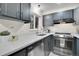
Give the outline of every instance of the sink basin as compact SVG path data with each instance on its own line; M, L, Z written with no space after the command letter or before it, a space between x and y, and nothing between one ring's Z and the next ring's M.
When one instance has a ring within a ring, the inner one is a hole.
M38 34L38 36L43 36L47 34L45 34Z

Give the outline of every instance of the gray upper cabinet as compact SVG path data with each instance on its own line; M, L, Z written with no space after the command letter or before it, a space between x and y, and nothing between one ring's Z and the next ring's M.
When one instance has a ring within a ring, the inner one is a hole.
M62 19L71 18L72 18L73 14L73 10L67 10L69 11L65 11L54 13L54 20Z
M30 13L31 15L30 7L30 3L2 3L1 6L1 13L2 15L14 18L27 21L28 20L30 20Z
M62 12L62 19L71 18L73 18L73 10L70 10Z
M3 15L7 15L7 3L2 3L1 6L1 14Z
M45 27L53 25L53 16L51 15L45 15L43 19L44 24L42 25L45 26L47 26Z
M44 24L42 25L46 26L50 26L53 25L53 20L57 20L69 18L73 18L73 10L68 10L66 11L65 11L54 13L46 15L44 15Z
M22 3L21 6L21 16L22 20L30 20L30 4L28 3Z
M19 18L20 7L19 3L7 3L7 16L14 17L15 18Z
M20 7L19 3L2 3L1 6L1 14L7 16L17 18L19 18Z
M76 22L76 24L79 24L79 8L75 8L77 9L74 9L74 19Z
M62 12L62 19L71 18L73 18L73 9L72 9L70 10L69 10Z
M58 13L54 13L53 16L53 20L56 20L61 19L62 15L62 13L60 12Z

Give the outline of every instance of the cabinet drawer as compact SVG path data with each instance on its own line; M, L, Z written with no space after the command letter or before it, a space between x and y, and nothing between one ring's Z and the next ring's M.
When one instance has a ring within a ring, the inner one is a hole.
M33 49L38 46L42 43L42 40L39 41L34 43L26 48L28 53L30 51Z

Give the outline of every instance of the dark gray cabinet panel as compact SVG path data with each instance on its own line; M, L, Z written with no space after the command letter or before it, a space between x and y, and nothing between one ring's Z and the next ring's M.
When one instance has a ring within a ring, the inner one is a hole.
M46 37L48 38L45 38L44 42L44 46L45 56L48 56L50 52L49 51L48 40L50 38Z
M55 14L54 15L54 20L62 19L71 18L72 18L73 13L72 15L73 10L67 10L69 11L65 11L59 12Z
M15 18L19 18L20 7L19 3L7 3L7 16L14 17Z
M53 15L54 19L53 17L54 20L63 19L69 18L73 18L73 10L66 10L68 11L63 11L55 13Z
M37 16L35 19L35 28L38 28L38 20L39 20Z
M2 3L1 6L1 14L5 16L11 17L12 18L16 18L22 20L26 20L24 21L28 20L27 21L29 20L30 22L30 17L31 13L30 8L31 8L30 3Z
M48 56L52 50L53 46L52 43L53 45L52 36L52 35L49 36L44 39L44 46L45 56Z
M22 3L21 6L21 16L22 20L30 20L30 11L31 13L30 9L31 5L30 7L30 3Z
M58 13L54 13L53 16L53 20L57 20L62 18L62 13L60 12Z
M2 3L1 6L1 14L7 16L17 18L19 18L20 7L19 3Z
M62 19L71 18L73 18L73 10L67 10L69 11L62 12Z
M76 56L77 54L78 49L76 48L78 48L77 45L79 42L77 44L77 38L75 36L73 40L72 42L73 42L72 46L72 50L73 56Z
M79 24L79 8L75 8L77 9L74 9L74 19L76 22L76 24Z
M3 15L7 15L7 3L1 3L1 14Z
M51 15L46 15L45 17L44 15L43 22L44 22L43 26L49 26L53 25L53 16Z
M75 47L76 51L76 55L79 56L79 38L75 39L77 40L76 43L76 49Z

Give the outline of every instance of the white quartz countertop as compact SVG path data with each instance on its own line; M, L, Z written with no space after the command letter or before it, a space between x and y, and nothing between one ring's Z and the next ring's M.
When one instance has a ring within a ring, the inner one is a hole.
M46 37L55 33L47 33L46 35L42 36L37 36L36 33L32 32L27 32L29 33L23 33L18 35L17 39L13 41L9 40L8 41L0 42L0 56L6 56L11 54L17 51L19 51L19 50L24 48L40 40L41 40ZM79 38L79 34L74 34L75 37ZM0 37L0 39L1 39L1 38Z
M79 38L79 34L74 34L74 38L75 37Z
M40 40L41 40L46 37L52 34L50 33L45 34L47 35L42 36L38 36L34 33L24 33L26 34L18 35L18 37L16 38L19 38L13 41L9 41L1 42L0 45L0 55L2 56L6 56L11 54L19 50L32 44Z

